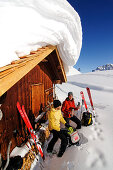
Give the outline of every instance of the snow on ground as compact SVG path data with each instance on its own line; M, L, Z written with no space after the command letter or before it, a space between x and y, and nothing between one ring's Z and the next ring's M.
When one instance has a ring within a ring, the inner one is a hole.
M65 70L68 70L68 66L73 66L78 59L80 54L82 43L82 31L80 18L78 14L70 4L65 0L54 0L56 1L50 0L20 0L22 1L14 0L0 0L0 52L1 56L0 61L0 67L10 63L13 60L17 60L19 56L27 55L32 51L47 45L57 45L58 50L61 58L62 58L65 68Z
M80 74L82 74L72 66L70 66L69 68L69 72L65 75L70 76Z
M91 111L91 109L89 103L89 101L85 87L86 89L87 85L91 90L94 105L96 114L96 116L93 120L93 125L92 125L88 127L82 127L79 131L80 135L84 136L83 137L82 145L78 146L71 146L69 149L68 147L62 158L57 158L55 155L54 157L50 159L47 158L44 164L44 169L49 170L104 170L112 170L113 168L113 143L112 145L113 139L113 85L113 70L109 71L97 72L93 73L81 74L68 77L68 81L66 84L58 85L56 86L56 90L58 98L62 101L66 98L67 94L69 91L73 91L76 103L81 100L80 93L81 90L83 90L85 95L86 101ZM55 146L55 147L58 152L59 143L60 145L60 139ZM37 166L36 165L33 170L37 170Z

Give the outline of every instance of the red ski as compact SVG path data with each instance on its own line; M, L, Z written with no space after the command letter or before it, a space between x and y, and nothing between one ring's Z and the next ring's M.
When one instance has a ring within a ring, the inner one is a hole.
M94 109L94 108L91 95L90 88L86 87L88 95L92 109L93 111Z
M80 92L80 93L82 97L82 99L84 102L84 104L87 112L88 109L85 99L83 91Z
M26 125L29 131L34 142L36 146L39 151L40 154L43 159L44 159L43 151L42 150L41 146L37 145L36 140L37 138L35 134L34 133L33 128L26 113L24 108L24 104L22 107L22 110L20 105L19 102L17 102L17 106L18 110Z

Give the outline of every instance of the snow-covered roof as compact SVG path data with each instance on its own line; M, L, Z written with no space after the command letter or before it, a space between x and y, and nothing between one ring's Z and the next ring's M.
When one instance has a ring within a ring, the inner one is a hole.
M47 46L41 48L36 51L33 51L28 55L20 57L20 59L19 60L15 60L11 62L12 63L8 65L0 68L0 96L1 96L9 89L15 84L23 77L32 70L35 66L41 62L49 62L50 67L52 65L53 65L51 68L51 73L54 69L54 74L56 78L53 80L55 84L60 83L68 81L67 80L64 68L62 62L61 58L60 57L57 49L56 46ZM46 58L49 56L54 56L54 57L51 62L51 58Z
M67 70L68 66L73 66L78 59L80 54L82 43L82 31L80 18L78 14L66 0L34 0L20 0L22 1L14 0L0 0L0 67L4 66L8 64L13 60L17 60L21 56L29 54L30 52L47 45L57 45L60 56L64 63L65 71Z

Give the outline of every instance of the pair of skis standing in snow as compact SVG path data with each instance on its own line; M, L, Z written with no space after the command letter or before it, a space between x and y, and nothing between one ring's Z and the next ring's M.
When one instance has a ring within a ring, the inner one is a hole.
M86 88L90 102L92 108L93 114L94 117L95 115L95 113L92 99L90 89L91 88L87 87ZM80 92L84 105L85 105L86 111L88 111L88 109L84 95L83 91Z
M83 91L80 92L80 93L82 97L82 106L84 103L86 111L87 112L83 112L82 110L82 120L81 118L82 125L87 126L91 125L93 122L92 116L93 117L95 117L95 113L93 104L90 90L88 87L86 88L90 102L92 109L92 113L89 112L85 99Z
M40 144L36 143L38 142L38 140L37 136L36 136L32 126L27 115L25 111L24 105L22 105L22 109L19 103L18 101L17 103L17 107L19 112L27 127L34 142L40 154L44 161L44 155ZM87 87L87 89L86 87L89 98L90 102L93 112L94 112L94 108L91 95L90 89ZM88 110L88 109L85 99L83 91L80 92L82 99L83 102L84 100L84 104L85 106L87 112Z
M37 136L36 136L32 126L28 117L25 111L24 105L22 105L22 109L19 103L18 101L17 104L17 108L19 112L27 127L34 142L36 147L38 150L40 154L44 161L44 155L40 144L36 143L38 142L38 140Z

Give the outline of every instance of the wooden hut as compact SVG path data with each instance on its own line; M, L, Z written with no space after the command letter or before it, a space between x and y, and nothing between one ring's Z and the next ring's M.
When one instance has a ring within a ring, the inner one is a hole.
M25 133L26 128L25 125L18 112L16 106L17 101L19 101L21 105L24 104L28 117L31 110L35 117L38 116L39 112L43 111L46 106L47 106L48 102L52 102L53 100L54 89L54 85L58 83L66 82L66 76L61 58L60 57L56 46L47 46L42 48L41 48L36 51L33 51L28 55L22 57L21 56L19 60L14 61L10 64L1 68L0 69L0 110L2 111L3 115L2 119L0 121L0 144L1 152L3 159L6 159L6 154L9 143L11 139L12 141L11 151L15 146L19 146L25 140L26 136L26 131ZM15 136L13 132L18 131L18 135Z

